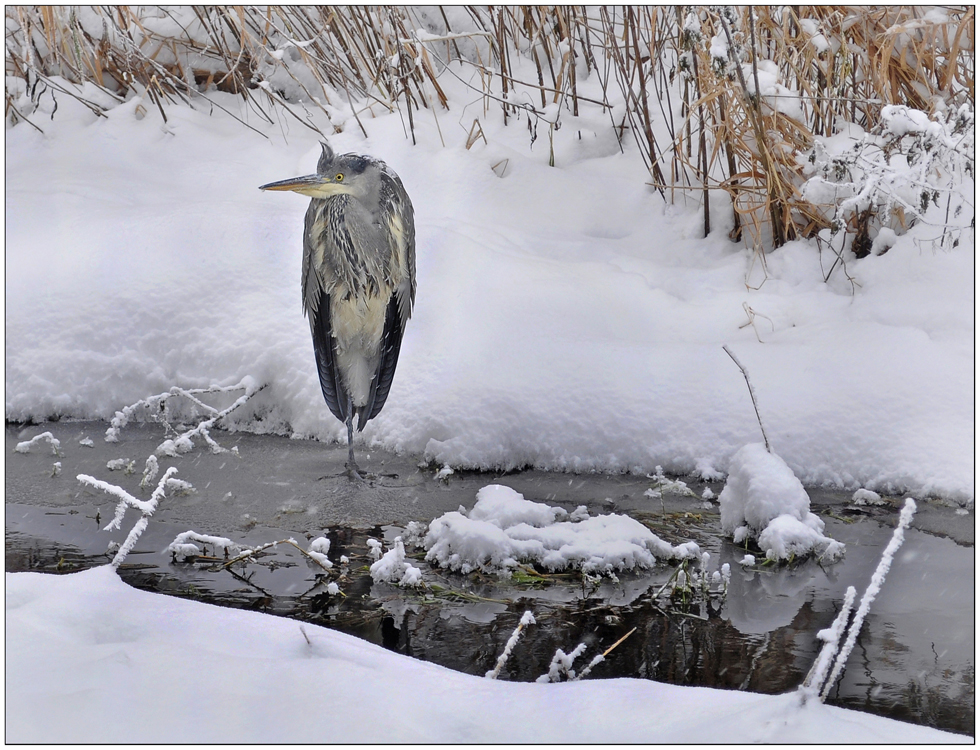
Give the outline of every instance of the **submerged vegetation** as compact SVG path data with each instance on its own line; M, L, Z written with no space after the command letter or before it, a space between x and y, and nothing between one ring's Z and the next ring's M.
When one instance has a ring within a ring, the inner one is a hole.
M553 136L558 129L606 122L619 140L633 139L649 173L650 183L665 200L692 199L702 202L705 234L711 231L711 203L719 193L732 209L731 237L761 251L799 237L813 237L833 255L825 276L842 266L845 249L860 256L887 250L895 234L924 219L930 205L943 209L946 220L965 213L961 227L972 223L973 206L953 189L973 172L974 10L971 6L828 6L711 7L453 6L221 6L7 6L5 120L43 128L43 115L55 116L59 97L73 97L99 116L123 101L139 96L141 117L154 112L166 122L168 108L180 104L228 109L217 91L241 96L244 106L236 116L274 122L281 110L322 135L352 127L365 132L365 119L397 110L414 142L419 118L433 118L442 138L441 120L456 106L446 91L463 89L480 106L450 116L469 132L467 147L486 137L482 125L491 117L527 129L532 142L547 134L554 164ZM935 241L944 247L958 243L960 235L943 227ZM847 133L847 144L833 144L832 137Z

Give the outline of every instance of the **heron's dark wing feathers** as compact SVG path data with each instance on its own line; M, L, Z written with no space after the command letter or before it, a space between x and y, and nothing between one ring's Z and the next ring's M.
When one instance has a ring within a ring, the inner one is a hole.
M330 307L330 295L321 290L318 303L315 309L309 310L311 328L318 374L322 393L326 403L332 414L342 422L346 422L349 399L336 364L334 339L331 334Z
M379 350L379 362L371 387L367 403L358 410L358 431L362 430L368 421L378 415L386 402L392 383L397 363L404 331L402 319L399 309L398 295L394 294L390 299L387 307L384 330Z

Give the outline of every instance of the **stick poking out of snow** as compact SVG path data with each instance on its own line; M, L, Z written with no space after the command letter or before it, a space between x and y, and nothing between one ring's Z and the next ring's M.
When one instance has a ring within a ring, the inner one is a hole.
M487 672L485 676L488 679L496 679L504 665L505 665L512 651L519 639L523 630L526 625L535 624L535 620L531 611L527 610L523 615L519 623L505 645L505 649L498 659L494 669Z
M843 668L855 643L864 619L885 580L895 554L904 542L904 531L909 526L916 511L916 504L913 498L908 498L900 514L899 522L888 544L865 592L847 634L847 639L837 657L831 674L821 693L821 699L825 700Z
M832 665L853 606L856 595L856 589L852 586L848 586L841 610L830 627L817 633L817 639L825 642L818 657L803 683L801 690L804 694L804 699L818 695Z

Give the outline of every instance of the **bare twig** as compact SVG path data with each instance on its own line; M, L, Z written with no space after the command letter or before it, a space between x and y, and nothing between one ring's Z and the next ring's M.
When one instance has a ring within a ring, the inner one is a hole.
M746 369L728 347L727 345L722 345L724 350L735 363L742 373L748 388L751 399L763 437L766 448L769 453L773 453L759 411L755 394L748 373Z

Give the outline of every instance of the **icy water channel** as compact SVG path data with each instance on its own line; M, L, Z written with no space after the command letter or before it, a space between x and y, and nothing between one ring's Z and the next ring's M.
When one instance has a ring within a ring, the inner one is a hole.
M160 460L197 488L192 495L165 499L120 573L138 588L229 606L254 609L334 628L408 655L479 676L491 669L522 614L529 609L535 616L499 678L529 682L546 673L555 651L588 644L577 668L636 628L589 676L594 679L624 676L767 693L791 691L801 683L820 649L814 634L831 623L849 584L862 594L897 521L900 497L881 508L853 507L849 495L810 490L812 510L826 519L826 533L848 545L843 561L824 568L811 561L780 567L738 565L745 551L722 538L717 501L707 503L699 497L707 485L717 494L722 485L688 481L698 497L667 496L663 502L643 495L653 484L646 477L554 474L528 471L499 475L467 473L436 480L434 467L419 468L415 460L374 451L362 456L365 468L390 474L377 486L353 485L339 474L347 450L314 442L215 432L219 442L240 452L214 455L199 449L178 459ZM514 582L487 575L446 573L425 563L423 549L408 549L425 576L426 588L415 592L371 581L369 539L392 541L411 520L426 522L461 505L472 508L477 490L491 482L510 486L529 499L571 509L585 504L591 513L629 513L671 543L692 539L711 555L711 570L729 562L733 573L727 594L693 602L656 597L675 570L668 566L594 585L576 574L538 575L529 570ZM974 514L922 501L829 703L971 735L975 732ZM129 510L121 532L102 532L114 509L112 498L78 484L76 474L87 473L146 498L139 485L142 464L164 436L158 425L127 427L119 443L105 444L103 423L63 422L30 427L6 426L5 570L64 573L106 563L108 542L121 542L138 516ZM178 533L189 530L228 538L248 547L291 537L305 548L314 536L327 535L334 567L328 575L290 545L278 545L252 563L223 567L220 560L173 561L166 548ZM48 429L61 441L61 457L42 444L23 455L12 452L15 444ZM108 460L131 459L137 472L108 471ZM343 595L327 593L329 581L338 583Z

